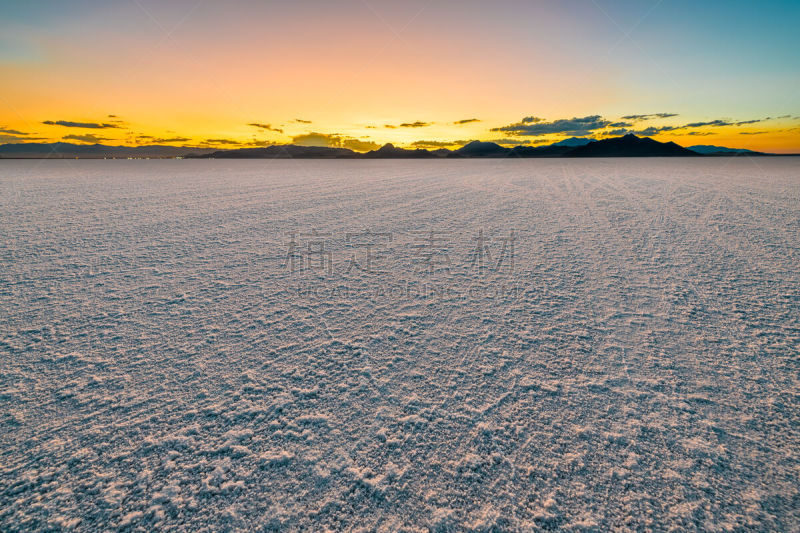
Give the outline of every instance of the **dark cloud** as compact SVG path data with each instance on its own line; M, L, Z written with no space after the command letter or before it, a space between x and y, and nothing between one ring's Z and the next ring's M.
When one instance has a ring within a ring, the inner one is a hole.
M609 124L609 127L618 128L625 128L633 126L633 124L629 122L625 122L621 121L620 122L616 122Z
M739 126L761 122L767 119L755 119L736 122L720 119L715 120L689 123L676 126L652 126L638 130L622 129L617 129L605 133L608 135L623 135L627 133L631 133L641 136L651 136L667 132L679 130L707 127ZM711 134L708 132L687 132L686 135L706 135ZM616 123L608 125L614 127Z
M480 121L479 119L475 118L471 118L469 119L465 119L459 120L454 122L455 125L461 125Z
M77 122L61 120L55 121L43 121L42 124L49 125L57 125L67 127L75 128L94 129L115 128L119 128L120 126L116 124L106 123L95 123Z
M9 143L27 142L41 140L48 140L43 137L31 137L27 134L24 136L20 136L12 134L6 134L0 133L0 144Z
M679 127L669 126L655 127L651 127L653 126L640 130L632 131L632 133L642 136L650 136L658 134L663 132L670 131L681 128L683 127Z
M88 143L97 143L101 141L106 141L111 139L97 136L93 134L81 134L79 135L73 134L62 137L62 140L73 140Z
M4 128L0 128L0 133L5 134L24 136L29 135L28 133L22 132L17 130Z
M272 127L271 124L259 123L249 123L246 125L258 128L262 130L278 132L279 133L283 133L283 129Z
M575 136L584 136L589 135L592 131L604 128L610 125L611 122L598 115L583 117L576 117L569 119L560 119L549 122L544 121L537 117L525 117L520 122L497 128L491 128L495 132L505 132L513 135L528 136L536 136L552 134L565 134Z
M681 127L686 128L693 128L707 126L726 126L733 125L732 123L727 121L718 119L718 120L709 121L705 122L697 122L686 124Z
M706 126L718 127L727 126L740 126L742 125L758 123L769 119L756 119L740 121L731 121L720 119L704 122L697 122L686 124L681 127L686 128L690 128Z
M392 129L400 127L401 128L411 128L426 127L432 124L428 122L417 121L413 122L402 123L398 125L385 124L384 127Z
M236 145L243 144L239 141L228 139L221 138L219 139L206 139L202 144L220 145L218 144L231 145Z
M190 141L190 139L185 137L156 138L151 137L151 142L156 143L177 143Z
M320 146L336 148L346 148L357 151L367 151L376 149L381 146L374 142L367 140L363 140L334 133L329 134L313 132L292 137L292 144L304 146Z
M754 132L739 132L740 135L758 135L770 133L766 131L756 131Z
M694 131L692 132L687 132L686 135L695 136L700 136L715 135L715 133L713 132L704 132Z
M622 119L627 120L648 120L658 118L666 118L678 116L678 114L672 113L656 113L652 114L648 114L630 115L621 117Z
M311 121L297 118L293 120L295 121L293 122L304 124L310 124L313 122Z

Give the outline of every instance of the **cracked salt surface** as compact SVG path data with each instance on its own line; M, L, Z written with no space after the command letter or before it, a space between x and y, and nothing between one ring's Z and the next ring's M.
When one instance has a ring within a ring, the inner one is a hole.
M800 341L800 162L797 158L713 159L379 161L2 161L0 174L0 530L43 529L217 530L236 529L425 531L566 529L793 530L800 524L798 392ZM391 239L357 242L367 230L391 235Z

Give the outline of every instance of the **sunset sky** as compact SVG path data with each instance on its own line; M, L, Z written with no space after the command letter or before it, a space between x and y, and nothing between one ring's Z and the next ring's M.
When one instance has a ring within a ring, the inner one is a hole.
M471 139L537 145L573 136L601 137L631 132L685 145L710 144L775 152L800 152L800 2L637 0L494 1L372 0L266 2L260 1L42 0L27 2L0 0L0 143L57 141L132 145L155 144L232 147L285 143L332 145L367 150L389 141L402 146L455 147Z

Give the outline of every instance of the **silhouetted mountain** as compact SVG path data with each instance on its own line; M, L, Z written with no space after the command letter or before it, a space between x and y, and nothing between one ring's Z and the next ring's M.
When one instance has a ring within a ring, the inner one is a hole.
M593 141L593 139L590 139L578 137L571 137L558 142L552 144L547 147L557 146L572 147L583 146Z
M631 133L621 137L611 138L592 142L572 149L565 153L563 157L668 157L699 156L697 153L682 147L672 142L662 143L649 138L640 138Z
M473 141L455 150L439 149L432 151L421 149L404 149L388 144L367 153L360 153L344 148L290 145L275 145L259 148L244 148L220 150L201 148L154 145L133 147L96 144L92 145L64 143L17 143L0 145L0 158L125 158L129 157L170 158L175 157L198 158L231 158L286 159L290 158L327 159L346 159L477 158L604 157L633 157L714 156L743 154L752 155L773 155L742 149L736 149L707 145L692 146L690 150L671 142L665 143L629 134L623 137L610 138L597 141L573 137L549 145L536 147L521 145L509 148L491 142Z
M424 149L415 149L413 150L398 148L390 143L388 143L378 149L368 152L361 156L365 158L430 158L441 157L438 155Z
M11 158L110 158L125 158L130 157L143 158L147 157L154 158L170 158L186 156L188 151L199 154L211 152L212 149L202 148L180 147L160 145L147 145L134 147L97 144L88 145L59 142L53 143L14 143L0 145L0 157Z
M476 141L471 142L452 152L450 157L507 157L511 151L511 149L503 147L493 142Z
M357 154L349 149L313 146L285 145L273 145L268 147L258 148L245 148L215 151L201 155L186 157L209 158L252 158L275 159L306 158L323 159L350 158L357 157Z
M765 155L761 152L758 152L746 149L729 148L725 147L710 145L696 145L688 147L688 149L703 155L733 155L737 154L760 155Z

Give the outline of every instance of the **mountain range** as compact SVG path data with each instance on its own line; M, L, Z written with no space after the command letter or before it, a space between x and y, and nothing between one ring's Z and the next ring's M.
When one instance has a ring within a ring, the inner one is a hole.
M597 140L573 137L549 145L536 147L523 145L508 148L492 142L472 141L455 150L439 149L435 150L399 148L389 144L365 153L356 152L346 148L291 145L274 145L257 148L241 148L221 150L206 148L151 145L132 147L97 144L47 143L14 143L0 145L0 158L190 158L311 159L375 159L488 158L585 157L686 157L732 155L764 156L772 154L708 145L699 145L686 148L671 142L663 143L649 138L628 134L624 136Z

